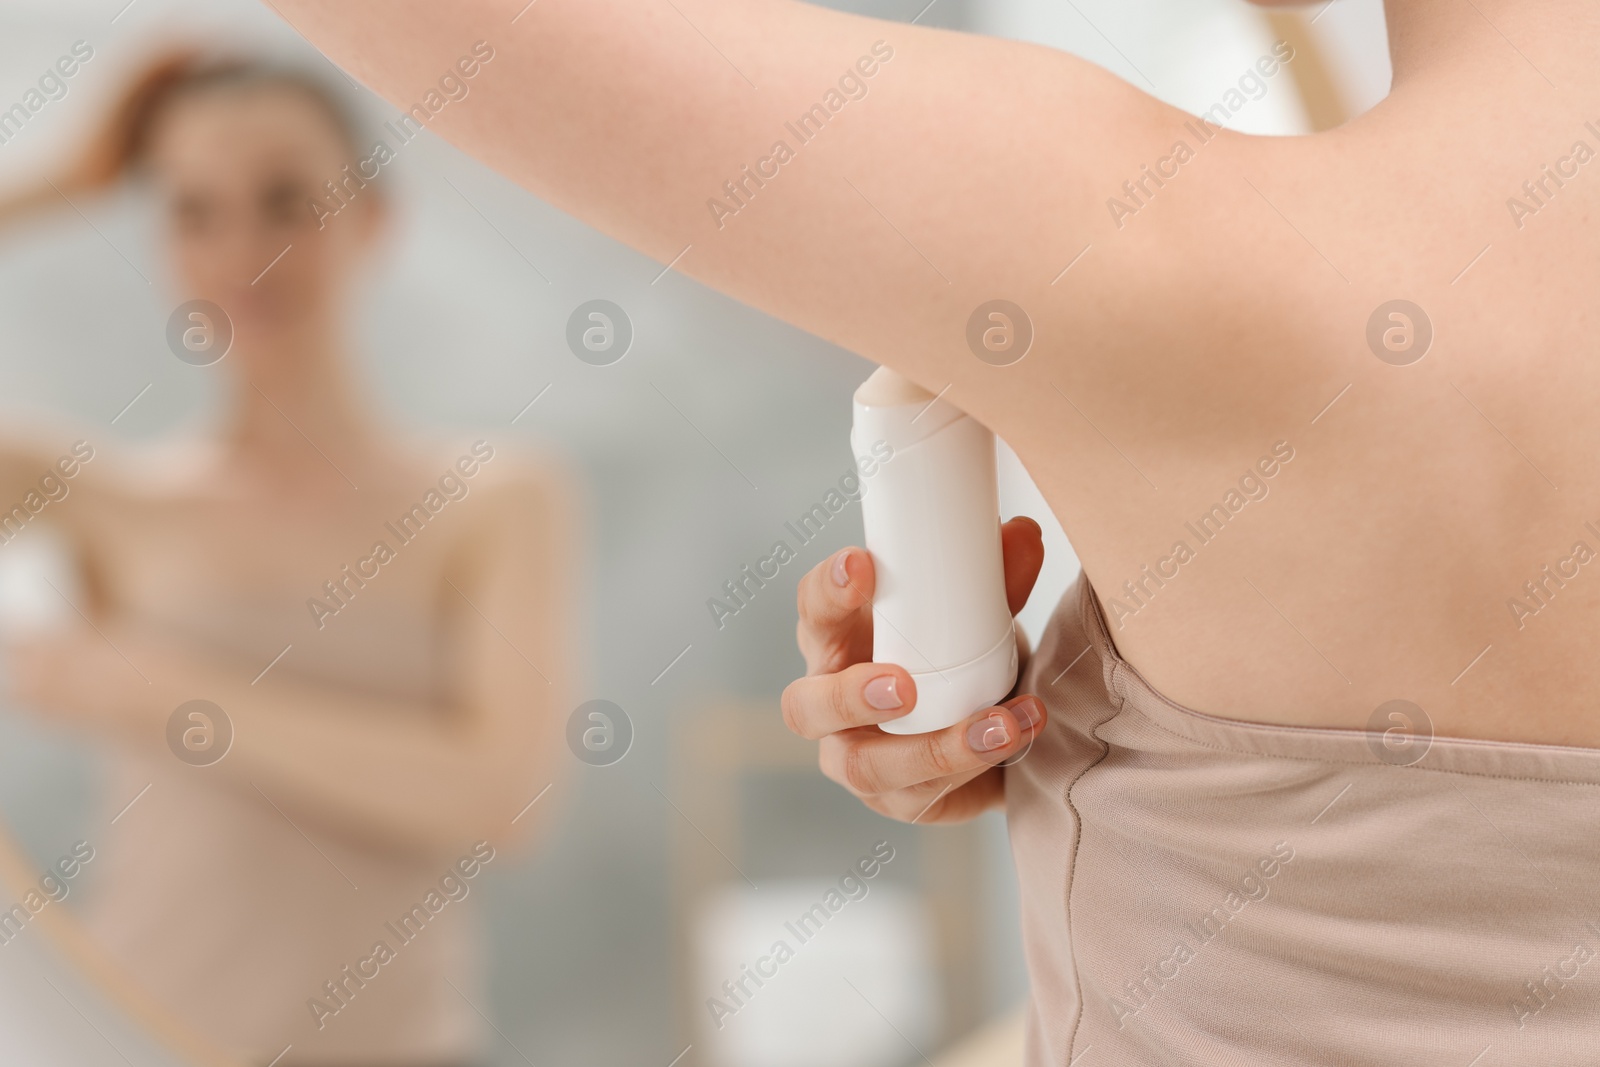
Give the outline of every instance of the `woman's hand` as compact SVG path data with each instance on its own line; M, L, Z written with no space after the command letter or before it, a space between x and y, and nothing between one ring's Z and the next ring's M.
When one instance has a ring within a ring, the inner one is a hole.
M982 710L956 726L924 735L894 735L876 726L912 711L917 697L909 672L896 665L871 663L875 576L871 556L857 548L847 548L812 569L800 582L798 642L807 664L807 675L787 686L781 702L786 725L800 736L820 741L819 761L822 771L881 814L908 822L954 822L970 819L1003 801L1003 762L1025 750L1046 718L1043 703L1035 696L1014 697L1000 707ZM1001 527L1008 601L1013 614L1020 610L1037 580L1044 554L1040 527L1032 519L1016 518ZM1021 647L1018 660L1025 663L1027 648Z
M164 55L152 62L128 86L101 119L86 143L56 179L55 184L67 195L99 192L114 184L137 158L144 146L139 140L147 131L151 110L196 61L197 52L176 51Z
M63 196L70 204L77 196L101 193L115 184L137 160L144 147L141 140L154 107L193 61L193 53L173 52L154 62L126 88L110 109L100 119L85 142L60 170L33 185L0 197L0 225L61 208ZM0 469L0 479L12 473Z
M57 726L82 729L101 734L161 725L154 720L155 708L149 682L132 663L145 658L133 633L113 631L114 637L81 625L60 630L13 638L0 645L7 685L5 695L7 701ZM130 720L136 710L146 723Z

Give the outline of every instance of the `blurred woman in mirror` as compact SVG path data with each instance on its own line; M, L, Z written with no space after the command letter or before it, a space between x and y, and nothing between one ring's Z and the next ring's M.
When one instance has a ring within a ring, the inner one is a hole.
M463 1065L480 1056L481 962L470 902L482 877L538 819L522 812L555 775L568 685L572 535L570 488L552 462L521 455L492 434L429 441L384 425L349 364L352 290L383 235L388 210L382 180L348 181L367 152L341 97L313 76L262 62L176 57L157 63L136 80L71 167L0 205L0 219L60 208L139 176L161 201L165 243L186 301L179 344L228 380L219 433L136 448L84 435L8 432L0 456L0 554L34 525L50 525L67 545L82 591L64 628L5 635L11 703L111 744L116 769L103 794L110 823L96 840L86 924L111 958L180 1020L246 1063ZM311 208L331 180L348 190L336 218Z

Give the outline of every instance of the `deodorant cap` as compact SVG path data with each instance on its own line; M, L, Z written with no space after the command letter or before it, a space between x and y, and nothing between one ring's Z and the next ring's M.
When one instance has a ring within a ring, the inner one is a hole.
M870 424L875 440L883 440L897 452L907 449L965 416L958 408L887 367L880 367L854 393L854 406L857 428Z

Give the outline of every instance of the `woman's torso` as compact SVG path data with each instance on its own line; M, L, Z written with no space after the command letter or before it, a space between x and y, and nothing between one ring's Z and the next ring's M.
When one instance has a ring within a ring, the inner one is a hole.
M478 1051L479 1021L466 997L481 1004L475 898L451 902L404 944L393 929L439 882L455 858L384 844L339 814L171 759L121 755L104 792L108 817L138 797L102 835L87 921L109 953L170 1010L217 1043L263 1063L293 1044L283 1063L464 1061ZM391 528L449 469L454 456L366 472L360 491L299 494L255 487L208 472L202 453L101 471L93 490L68 499L66 525L82 556L90 595L99 611L252 679L271 671L285 680L392 699L398 715L441 715L455 683L440 608L448 567L460 551L472 517L445 510L405 544ZM395 557L358 586L344 575L381 540L395 548ZM380 940L396 952L367 983L349 980L343 968L362 970Z

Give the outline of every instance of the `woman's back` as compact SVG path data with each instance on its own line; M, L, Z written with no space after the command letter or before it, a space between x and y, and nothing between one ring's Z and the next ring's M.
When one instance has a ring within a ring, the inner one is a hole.
M1562 25L1560 4L1541 5L1549 19L1515 46L1469 11L1413 73L1404 24L1398 27L1396 89L1389 100L1347 127L1304 140L1219 137L1106 243L1146 265L1151 281L1126 293L1103 333L1054 356L1059 368L1042 372L1082 410L1051 393L1016 444L1061 516L1104 603L1122 651L1163 694L1228 718L1343 727L1368 726L1369 717L1390 698L1420 705L1439 734L1600 746L1600 661L1589 651L1600 617L1600 587L1583 566L1600 553L1600 483L1591 460L1600 448L1591 303L1600 284L1600 96L1592 67L1577 62L1598 27L1592 9ZM1054 400L1065 410L1049 424L1043 410ZM1128 254L1111 245L1129 238L1144 244Z

